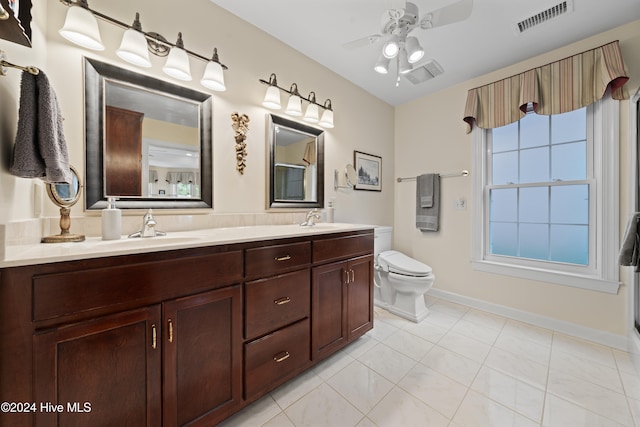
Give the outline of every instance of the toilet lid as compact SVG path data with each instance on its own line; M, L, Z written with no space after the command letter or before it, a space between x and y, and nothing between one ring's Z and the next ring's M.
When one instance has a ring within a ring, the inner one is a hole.
M397 251L392 250L390 251L385 251L380 253L378 257L378 263L387 265L390 272L406 275L409 275L419 277L426 276L432 273L432 268L429 266L409 257L402 253Z

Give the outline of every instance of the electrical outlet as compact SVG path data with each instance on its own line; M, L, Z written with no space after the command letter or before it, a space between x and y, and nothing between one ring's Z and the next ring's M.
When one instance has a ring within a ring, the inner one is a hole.
M466 199L462 197L459 197L455 202L455 206L456 210L466 210L467 206Z

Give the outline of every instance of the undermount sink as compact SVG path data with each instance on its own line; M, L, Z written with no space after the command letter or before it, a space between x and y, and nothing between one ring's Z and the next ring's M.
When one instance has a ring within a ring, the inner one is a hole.
M103 243L113 245L121 245L125 247L134 246L148 247L153 246L171 245L175 244L188 243L194 242L200 240L197 236L158 236L154 237L141 238L143 237L129 238L123 237L122 239L118 240L103 241Z

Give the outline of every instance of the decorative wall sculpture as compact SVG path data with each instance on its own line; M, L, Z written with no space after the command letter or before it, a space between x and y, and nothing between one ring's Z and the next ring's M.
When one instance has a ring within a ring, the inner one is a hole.
M249 117L245 114L240 115L238 112L231 113L232 125L235 131L235 144L237 165L236 167L240 174L244 174L244 170L246 166L246 162L245 159L247 155L246 142L247 134L249 130L248 125L250 121Z

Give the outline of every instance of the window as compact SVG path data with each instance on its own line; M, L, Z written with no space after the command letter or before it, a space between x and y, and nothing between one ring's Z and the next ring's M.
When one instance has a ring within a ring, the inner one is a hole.
M481 270L613 293L617 292L618 196L618 103L609 99L603 99L587 107L562 114L546 116L530 112L519 121L500 128L474 130L476 147L475 151L476 181L474 185L474 240L473 259L474 267Z

